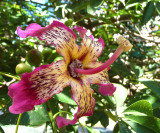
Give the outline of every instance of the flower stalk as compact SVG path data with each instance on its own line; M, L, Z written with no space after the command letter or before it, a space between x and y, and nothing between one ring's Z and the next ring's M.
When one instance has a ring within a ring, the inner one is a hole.
M46 103L48 114L48 115L50 119L51 124L53 132L56 133L57 133L57 129L56 126L54 118L53 120L53 115L50 104L49 99Z
M112 58L110 58L104 63L100 66L96 68L90 69L85 69L75 68L75 72L81 74L94 74L102 71L110 66L120 55L123 51L124 51L128 52L133 46L128 40L121 36L117 39L118 46L119 45L117 49L111 57Z
M1 72L0 71L0 75L3 75L17 80L19 80L21 79L17 77L12 75Z
M16 127L15 133L18 133L18 129L19 125L22 115L22 113L20 113L18 119Z

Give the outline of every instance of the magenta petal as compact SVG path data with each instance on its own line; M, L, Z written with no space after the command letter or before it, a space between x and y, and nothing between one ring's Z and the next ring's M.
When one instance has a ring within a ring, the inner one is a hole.
M30 74L26 73L22 75L22 79L19 83L15 83L9 86L9 90L8 94L11 98L15 99L13 101L12 107L11 105L9 109L11 111L9 112L16 114L23 113L23 112L32 110L34 107L34 105L38 105L42 103L46 102L47 98L46 100L39 100L35 98L37 97L35 93L35 92L30 89L30 86L32 86L32 83L28 80L30 76Z
M77 118L75 113L75 116L73 120L71 120L64 118L60 116L59 115L56 119L57 123L59 129L64 126L66 126L70 124L73 125L77 122Z
M116 91L116 87L111 83L106 83L108 84L101 84L99 90L100 93L106 96L108 95L112 96L115 91Z
M92 35L88 36L93 40L94 40L94 36Z
M87 32L87 30L82 27L78 27L76 26L73 28L79 32L79 35L82 39L84 36Z
M104 48L104 42L102 38L98 38L100 39L97 41L101 43L103 48Z
M17 83L12 84L9 86L9 90L8 95L13 99L13 103L10 108L10 112L16 114L23 113L23 112L32 110L34 107L34 105L40 105L40 104L45 102L51 98L54 94L58 94L59 93L66 87L70 84L69 75L68 77L67 67L64 61L58 61L58 62L50 64L51 65L44 65L37 68L32 72L30 73L25 73L21 75L21 80Z
M21 30L21 27L18 27L17 29L17 33L20 37L25 38L29 36L35 37L36 36L41 40L45 40L48 44L59 45L59 46L62 45L66 44L67 42L71 42L75 40L76 38L76 36L74 32L69 28L62 23L57 21L52 21L54 22L50 25L46 27L42 27L39 25L35 23L30 24L26 29L27 30Z
M17 33L21 38L25 38L29 36L34 36L32 37L36 36L38 31L43 29L45 27L41 27L39 24L33 23L31 24L27 27L25 31L21 30L21 27L18 27L17 29Z

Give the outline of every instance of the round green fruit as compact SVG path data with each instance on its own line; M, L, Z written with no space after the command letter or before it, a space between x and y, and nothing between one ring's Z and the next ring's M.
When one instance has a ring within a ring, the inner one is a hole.
M17 65L15 70L16 70L17 75L20 75L27 72L27 73L32 72L32 68L28 65L24 63L21 63Z
M35 49L33 49L29 51L28 52L26 56L26 59L29 64L33 66L37 66L35 67L39 66L42 61L42 53L39 51Z
M52 49L51 48L47 48L47 47L43 49L42 53L44 60L44 62L47 62L48 58L50 57L52 53Z
M73 20L72 19L68 19L67 22L66 20L64 24L67 26L71 26L73 22Z

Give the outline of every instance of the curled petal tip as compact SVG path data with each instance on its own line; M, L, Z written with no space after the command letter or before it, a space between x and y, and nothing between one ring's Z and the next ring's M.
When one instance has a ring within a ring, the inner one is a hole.
M87 30L82 27L78 27L76 26L73 28L79 32L79 35L82 39L84 37L87 32Z
M58 128L60 129L61 127L66 126L70 124L73 125L77 122L77 118L76 117L72 120L67 119L60 116L59 115L56 119Z
M116 91L116 87L111 83L107 83L109 84L104 84L100 85L99 92L104 95L107 96L108 95L112 96L115 91Z
M128 52L133 46L129 41L122 36L120 36L117 40L118 45L125 51Z

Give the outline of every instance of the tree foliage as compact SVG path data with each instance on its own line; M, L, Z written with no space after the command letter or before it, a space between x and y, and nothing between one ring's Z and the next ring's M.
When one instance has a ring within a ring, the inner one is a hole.
M105 106L114 112L116 116L114 132L121 132L122 133L134 131L138 133L146 132L153 133L160 133L160 95L159 91L160 87L160 24L160 4L159 0L87 0L47 0L40 2L32 0L4 0L0 2L0 111L3 113L0 116L0 132L5 132L2 130L11 127L10 125L15 126L18 116L10 113L8 109L11 104L11 100L7 93L8 91L8 86L16 80L13 77L19 78L15 70L17 64L24 63L29 64L26 60L26 55L30 49L36 49L42 52L43 60L39 63L44 64L48 64L56 60L61 59L56 52L54 47L45 43L45 41L41 41L36 38L32 38L22 39L16 34L16 30L19 25L25 29L30 23L37 23L43 26L47 26L55 19L57 19L72 29L75 25L84 27L90 31L92 35L96 38L100 37L104 39L105 45L102 55L99 59L100 61L104 62L109 58L110 54L116 50L117 46L116 42L117 36L122 35L129 40L133 45L132 50L128 53L123 53L111 67L109 74L110 81L117 86L117 92L112 96L102 96L96 91L98 86L93 86L95 90L94 96L97 101L93 116L87 117L86 125L84 125L89 132L93 132L95 123L96 125L99 121L105 129L109 123L109 116ZM24 113L20 122L20 126L24 125L27 126L26 131L33 130L28 127L40 126L45 124L44 131L50 132L50 125L46 110L45 111L46 106L43 104L35 107L35 110ZM55 114L59 111L59 104L63 107L68 106L67 111L71 112L76 106L75 102L72 100L69 92L66 91L60 94L55 95L51 101L52 105L52 109ZM78 128L78 124L76 125L67 127L62 129L62 131L71 132L77 132ZM41 50L45 49L49 49L50 51L46 57ZM78 38L78 44L82 41ZM37 133L43 131L35 131ZM30 66L34 69L34 66ZM97 130L95 132L101 132Z

